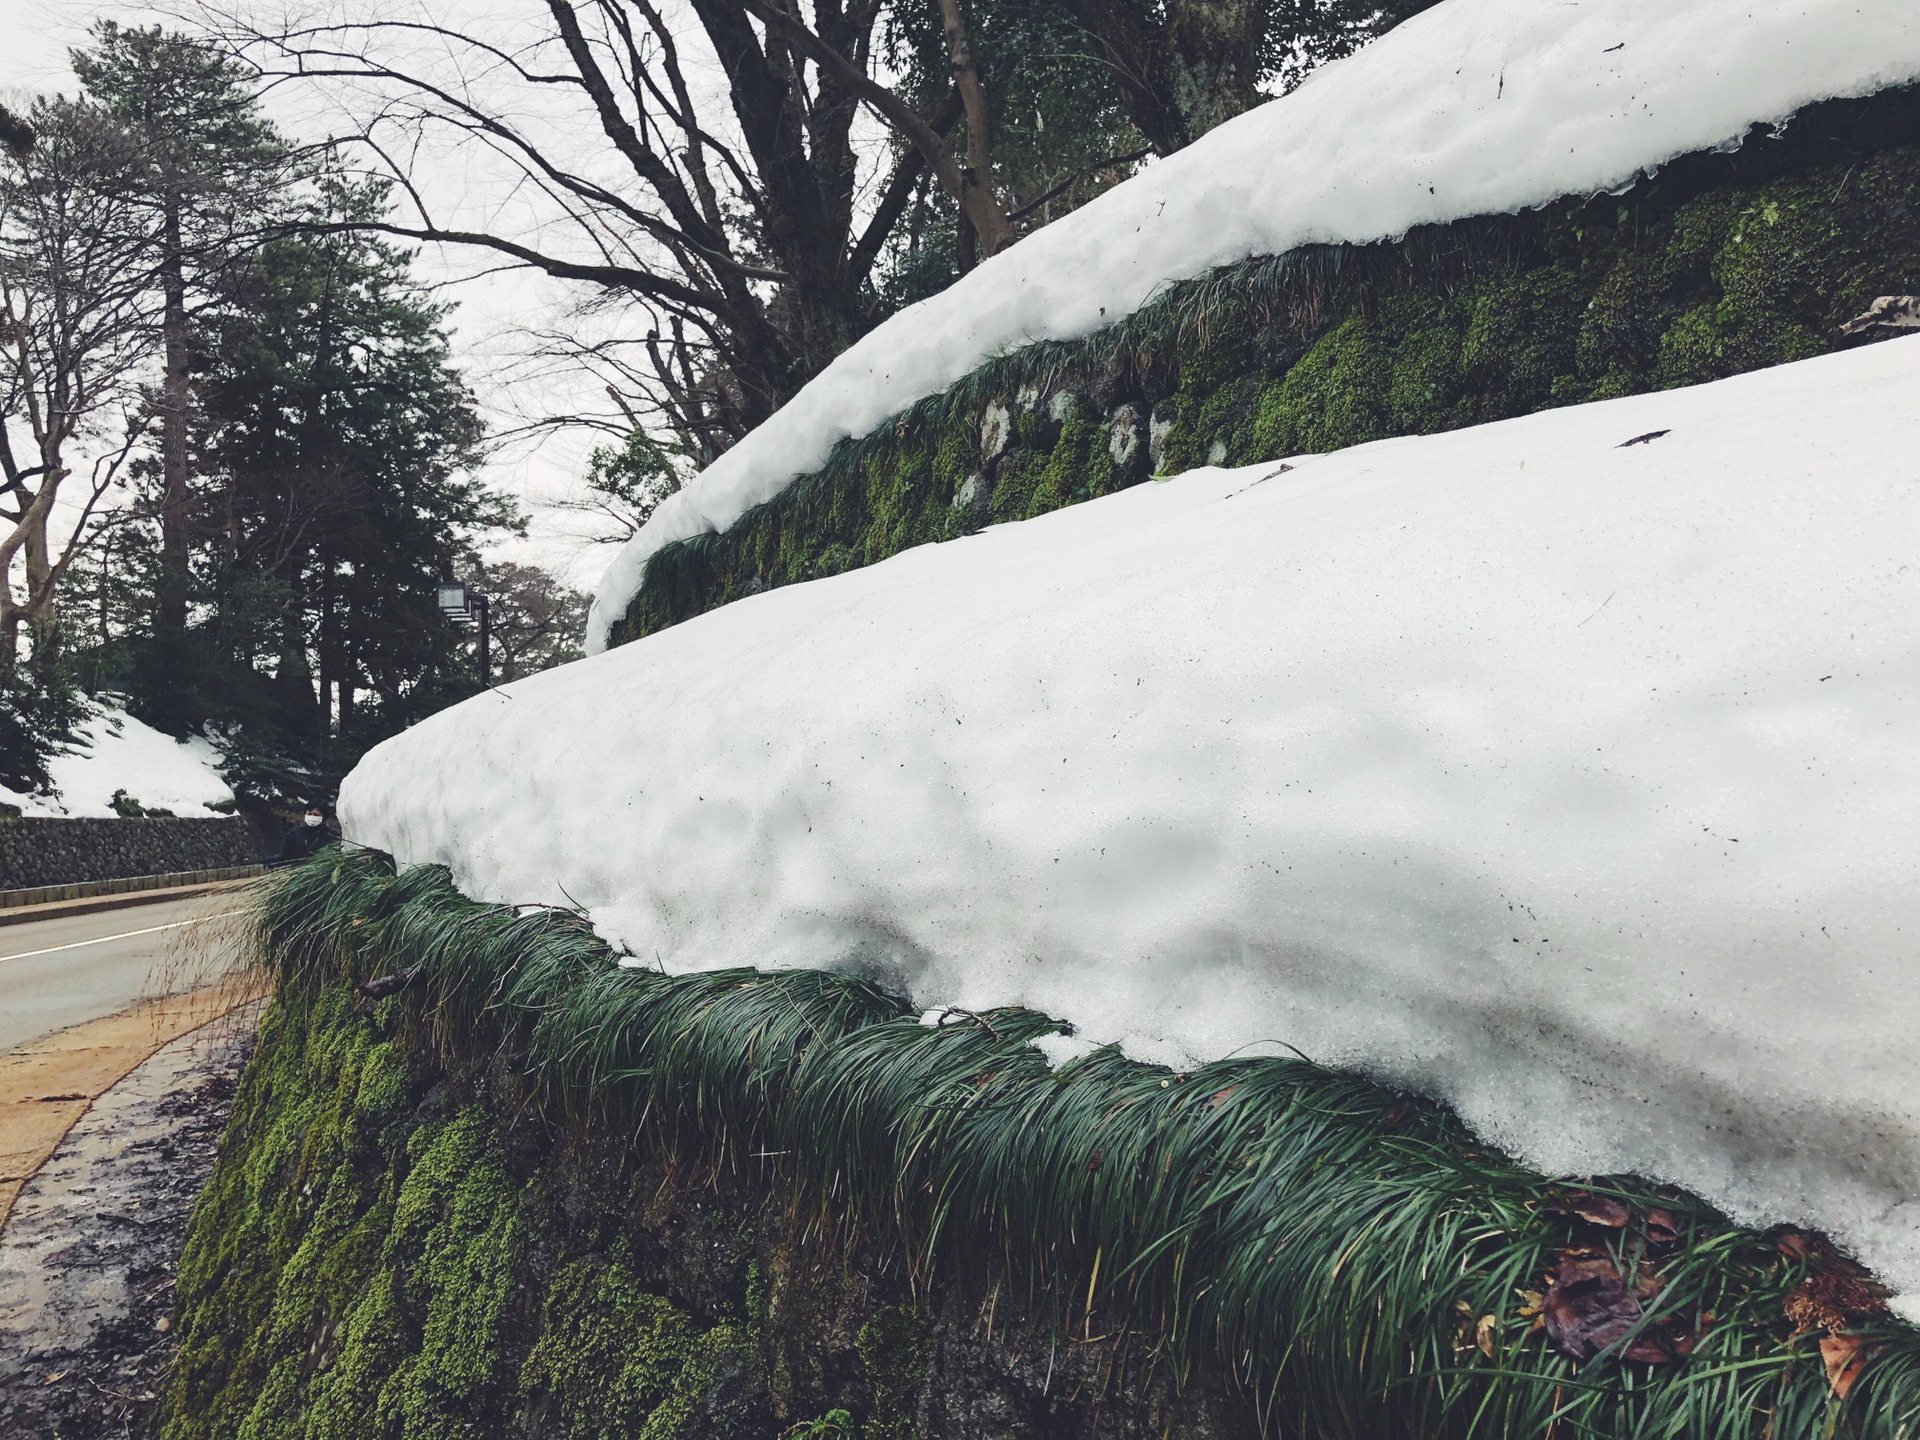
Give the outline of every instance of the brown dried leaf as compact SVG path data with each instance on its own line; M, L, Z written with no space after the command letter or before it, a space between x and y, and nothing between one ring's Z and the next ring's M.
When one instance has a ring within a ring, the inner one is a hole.
M1650 1244L1664 1248L1677 1243L1681 1237L1677 1222L1670 1212L1658 1207L1647 1210L1641 1230Z
M1476 1323L1473 1311L1464 1301L1455 1301L1453 1308L1456 1318L1456 1327L1452 1344L1452 1348L1456 1356L1463 1355L1474 1348Z
M1824 1336L1819 1343L1831 1394L1843 1400L1863 1370L1870 1355L1861 1337L1850 1333Z
M1628 1222L1632 1214L1624 1203L1614 1198L1582 1192L1568 1193L1565 1203L1570 1212L1591 1223L1610 1228L1623 1228Z
M1564 1248L1547 1274L1550 1282L1568 1283L1585 1278L1618 1278L1617 1268L1612 1257L1604 1247L1591 1245L1577 1245Z
M1575 1246L1562 1251L1549 1275L1549 1287L1540 1300L1540 1318L1555 1346L1573 1359L1585 1360L1616 1344L1641 1322L1644 1311L1641 1301L1658 1294L1665 1283L1648 1262L1638 1264L1631 1291L1610 1256L1601 1246ZM1653 1364L1669 1363L1691 1352L1698 1336L1682 1316L1669 1316L1641 1332L1620 1351L1624 1359Z
M1690 1324L1684 1315L1677 1314L1664 1317L1651 1325L1623 1350L1625 1358L1645 1363L1660 1364L1673 1362L1691 1354L1699 1339L1711 1326L1711 1316L1702 1316L1697 1325Z
M1490 1359L1494 1358L1495 1340L1498 1321L1494 1315L1489 1314L1481 1317L1477 1323L1475 1334L1476 1344L1483 1355Z
M1547 1293L1543 1313L1549 1337L1561 1352L1577 1360L1586 1360L1619 1340L1640 1318L1640 1307L1617 1278L1587 1277L1566 1284L1556 1283Z
M1585 1360L1619 1340L1640 1319L1640 1305L1626 1290L1610 1257L1595 1247L1576 1247L1563 1251L1550 1274L1550 1283L1543 1300L1542 1312L1550 1339L1561 1352L1577 1360Z
M1637 1264L1633 1289L1637 1298L1647 1300L1658 1294L1664 1287L1665 1281L1651 1261L1643 1259Z
M1809 1272L1787 1295L1782 1308L1799 1333L1819 1329L1835 1335L1847 1329L1855 1319L1885 1313L1887 1290L1863 1267L1839 1253L1823 1234L1792 1231L1783 1233L1776 1242L1784 1253L1805 1257Z

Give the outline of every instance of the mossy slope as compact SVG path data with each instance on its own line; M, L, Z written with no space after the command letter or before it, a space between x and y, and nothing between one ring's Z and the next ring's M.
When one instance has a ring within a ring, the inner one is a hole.
M182 1348L162 1410L165 1440L445 1440L449 1437L553 1436L577 1440L767 1440L787 1434L833 1440L910 1440L928 1403L963 1402L971 1418L941 1433L987 1437L1081 1433L1104 1404L1107 1435L1249 1440L1254 1430L1243 1408L1202 1390L1175 1406L1169 1375L1111 1379L1112 1347L1056 1346L1050 1328L1026 1322L1017 1303L960 1286L917 1293L907 1268L801 1206L760 1167L715 1166L694 1144L667 1144L624 1106L537 1105L519 1057L499 1053L502 1031L483 1022L472 1043L436 1044L438 1014L403 997L370 1006L338 979L284 976L240 1092L215 1175L197 1208L176 1281ZM816 1024L836 1013L832 1003L805 1007ZM968 1377L942 1387L942 1370Z
M1037 345L990 362L952 391L923 402L876 435L842 445L827 464L727 529L661 550L613 639L622 643L745 595L870 564L911 546L950 539L989 523L1021 519L1200 463L1243 464L1496 420L1553 407L1702 382L1825 353L1847 343L1839 329L1879 295L1920 293L1920 91L1911 89L1810 108L1778 136L1757 131L1737 153L1688 157L1619 195L1569 199L1528 214L1418 230L1397 244L1327 247L1243 263L1171 288L1130 318L1080 343Z
M1305 1437L1895 1437L1920 1426L1920 1333L1864 1306L1822 1319L1805 1302L1825 1252L1740 1229L1691 1197L1622 1176L1556 1184L1485 1151L1445 1112L1297 1060L1235 1060L1180 1075L1103 1050L1055 1072L1029 1043L1058 1022L1008 1009L930 1027L865 981L807 971L669 976L621 968L576 916L467 902L431 867L396 876L378 857L325 858L272 880L259 929L279 990L179 1270L182 1358L165 1404L167 1437L765 1437L1248 1436L1259 1430ZM1570 1264L1636 1275L1645 1323L1578 1361L1538 1321L1548 1272ZM1869 1362L1843 1398L1828 1387L1817 1326L1858 1336ZM354 983L406 969L409 987L377 1005L354 997Z

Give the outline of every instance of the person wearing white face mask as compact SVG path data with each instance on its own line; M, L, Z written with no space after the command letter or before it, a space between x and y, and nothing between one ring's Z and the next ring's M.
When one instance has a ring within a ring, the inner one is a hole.
M291 828L286 834L280 852L267 862L270 867L294 864L307 858L325 846L335 843L340 837L325 824L325 813L321 806L315 804L307 807L302 823Z

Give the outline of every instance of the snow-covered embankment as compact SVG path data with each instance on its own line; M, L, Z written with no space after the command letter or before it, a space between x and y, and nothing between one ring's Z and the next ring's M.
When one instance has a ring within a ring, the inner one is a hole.
M649 559L666 545L727 527L824 463L836 442L868 434L921 398L948 389L990 357L1036 341L1079 339L1133 312L1165 285L1235 261L1318 243L1364 243L1402 235L1415 226L1508 212L1618 187L1677 156L1739 142L1751 126L1784 120L1812 101L1869 94L1920 77L1920 8L1910 0L1604 0L1542 5L1539 0L1447 0L1343 61L1321 69L1294 92L1245 114L987 262L947 290L899 314L852 346L779 411L662 506L616 556L599 585L586 633L589 653L602 649L641 585Z
M177 741L111 704L95 703L79 727L76 746L51 758L48 768L54 791L49 795L24 795L0 787L0 799L29 816L112 817L118 813L111 804L117 792L147 808L179 816L206 817L231 813L235 795L220 773L221 755L203 736Z
M349 836L411 862L446 861L467 894L498 901L578 903L640 962L676 971L743 964L870 967L928 1006L1029 1004L1076 1021L1083 1040L1175 1062L1282 1044L1446 1098L1485 1135L1549 1172L1637 1171L1694 1188L1746 1221L1793 1220L1832 1229L1908 1293L1920 1285L1920 446L1920 338L1715 383L1236 472L1206 470L728 606L634 644L474 699L377 748L348 780L340 803Z

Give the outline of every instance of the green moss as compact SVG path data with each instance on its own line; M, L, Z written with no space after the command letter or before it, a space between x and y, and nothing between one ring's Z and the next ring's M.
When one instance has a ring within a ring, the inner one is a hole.
M795 1424L781 1433L781 1440L856 1440L860 1433L850 1413L843 1409L832 1409L822 1416Z
M879 1310L869 1318L858 1333L856 1348L872 1390L872 1407L863 1431L866 1440L913 1440L915 1411L932 1360L932 1344L925 1315L912 1306L900 1305Z
M1094 443L1095 427L1076 410L1062 423L1058 436L1039 471L1025 504L1023 518L1029 518L1087 498L1087 472L1088 454Z
M407 1067L402 1050L349 1019L350 997L332 993L309 1007L274 1003L263 1020L259 1048L236 1097L223 1159L196 1209L178 1271L181 1348L167 1395L167 1440L297 1433L303 1369L336 1353L351 1309L377 1273L384 1240L388 1169L380 1147L406 1105Z
M1255 394L1252 409L1252 451L1260 458L1326 451L1380 437L1390 369L1377 325L1364 313L1355 313L1322 336L1277 384L1266 384Z
M1034 514L1033 497L1046 471L1048 457L1024 450L1014 450L1001 461L989 504L989 517L995 523L1024 519Z
M1578 274L1558 264L1512 275L1492 278L1475 288L1470 317L1460 346L1460 371L1464 386L1479 397L1474 416L1479 420L1501 419L1575 399L1569 388L1556 395L1555 383L1574 374L1577 333L1585 299Z
M694 1342L666 1394L636 1434L636 1440L708 1440L759 1439L763 1411L752 1402L763 1386L758 1352L749 1333L743 1327L722 1324L711 1328Z
M468 1105L449 1121L417 1131L408 1144L409 1167L397 1199L382 1264L403 1276L402 1292L407 1309L419 1318L418 1342L381 1392L380 1410L399 1417L404 1440L426 1440L465 1433L495 1410L502 1353L502 1319L520 1261L523 1233L518 1213L520 1187L506 1174L496 1125L483 1106Z
M646 1293L625 1263L616 1259L602 1263L574 1260L556 1274L544 1301L542 1332L522 1368L518 1382L523 1394L550 1397L556 1404L568 1440L629 1440L670 1397L693 1352L696 1332L688 1317L664 1298Z

